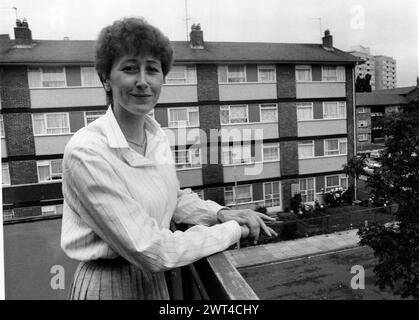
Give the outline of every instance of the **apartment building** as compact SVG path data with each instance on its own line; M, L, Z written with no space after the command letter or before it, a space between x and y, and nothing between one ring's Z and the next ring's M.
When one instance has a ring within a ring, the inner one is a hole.
M378 150L382 150L384 147L384 134L380 123L383 117L392 113L398 112L411 101L410 96L418 92L418 86L411 86L382 90L377 90L373 92L365 93L356 93L356 121L357 153L376 154Z
M362 59L363 63L355 65L355 79L359 76L363 79L367 73L371 76L370 83L372 92L376 89L375 82L375 76L376 72L375 65L375 59L373 55L371 55L370 48L359 45L360 46L353 47L351 51L349 51L350 54Z
M289 209L290 198L297 192L301 193L304 201L312 203L321 191L340 186L347 188L351 183L341 168L354 153L354 67L358 58L333 47L333 38L327 30L321 44L253 43L229 42L204 42L203 31L195 27L190 34L190 42L174 41L175 57L174 66L165 81L159 102L152 115L168 134L182 188L191 188L203 198L213 200L228 206L254 208L265 205L270 212ZM1 154L4 219L11 219L62 213L61 168L64 147L75 132L101 116L107 109L105 93L94 70L94 41L60 40L33 40L28 24L15 27L15 40L10 40L8 35L0 36Z
M376 89L379 90L397 88L397 80L396 59L387 56L379 55L374 57L375 59L375 75Z

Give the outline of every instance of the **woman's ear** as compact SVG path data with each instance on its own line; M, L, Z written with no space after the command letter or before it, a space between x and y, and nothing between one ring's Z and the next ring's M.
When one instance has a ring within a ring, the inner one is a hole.
M111 92L111 87L109 83L109 79L106 79L103 83L103 85L105 89L106 92Z

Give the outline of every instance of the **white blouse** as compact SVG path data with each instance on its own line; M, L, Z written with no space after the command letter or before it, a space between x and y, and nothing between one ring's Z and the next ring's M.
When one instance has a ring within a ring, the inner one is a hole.
M145 157L130 148L119 126L110 106L106 114L89 125L75 133L65 148L63 163L63 183L64 207L62 224L61 247L70 258L84 261L121 256L136 266L144 270L158 272L189 264L201 258L226 249L240 239L241 233L239 224L233 220L219 225L215 214L223 207L210 200L204 201L189 189L180 190L169 142L164 132L155 120L147 116L145 123L147 146ZM168 230L172 219L177 223L195 224L185 232L178 231L174 232Z

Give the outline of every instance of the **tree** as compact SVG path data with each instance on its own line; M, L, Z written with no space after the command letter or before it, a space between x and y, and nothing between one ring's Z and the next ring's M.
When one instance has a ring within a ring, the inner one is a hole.
M394 214L395 221L384 225L374 224L360 229L358 233L361 239L360 244L370 246L373 250L378 262L374 270L377 279L376 283L381 289L390 288L394 293L404 297L412 297L419 300L419 103L414 103L406 107L403 112L384 117L382 121L382 125L385 138L385 149L376 161L381 165L375 169L372 175L368 176L367 184L371 189L371 193L376 200L382 199L398 205L398 209ZM347 173L356 178L360 163L358 159L348 163Z

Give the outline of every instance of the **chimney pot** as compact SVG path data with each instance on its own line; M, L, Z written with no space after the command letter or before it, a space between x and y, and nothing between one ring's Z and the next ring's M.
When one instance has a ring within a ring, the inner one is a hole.
M30 29L29 28L27 20L25 19L24 18L22 22L18 19L16 21L16 27L14 28L15 40L16 45L32 45L32 34Z
M203 32L201 29L201 28L200 24L193 24L191 28L190 37L190 44L191 48L196 49L203 49L204 47Z
M333 38L331 34L330 35L330 30L326 29L324 33L324 37L322 38L322 42L324 49L332 51L334 50L333 45Z

